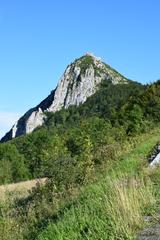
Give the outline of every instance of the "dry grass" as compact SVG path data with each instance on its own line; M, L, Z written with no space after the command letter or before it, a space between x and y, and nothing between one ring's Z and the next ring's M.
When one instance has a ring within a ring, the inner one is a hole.
M9 195L10 194L14 193L14 195L21 197L27 196L29 192L29 190L30 190L34 187L35 187L37 183L44 184L46 180L46 178L42 178L40 179L36 179L32 180L24 181L17 183L2 185L0 187L0 200L5 200L5 197Z
M142 227L143 221L143 213L144 209L148 209L155 204L155 195L152 183L148 179L132 177L129 178L126 176L114 180L110 178L108 182L109 184L109 188L106 197L106 209L107 213L111 220L115 234L114 234L116 239L122 239L120 235L127 237L125 238L129 240L131 235L132 237L138 228Z

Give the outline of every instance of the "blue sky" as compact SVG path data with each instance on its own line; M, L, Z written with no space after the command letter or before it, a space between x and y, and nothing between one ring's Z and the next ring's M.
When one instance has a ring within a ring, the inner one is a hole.
M11 0L0 1L0 81L1 85L0 92L0 137L10 128L18 117L30 108L34 106L47 96L56 85L60 77L68 64L78 57L89 51L100 57L107 63L129 78L135 80L145 83L151 82L160 78L160 69L159 65L160 49L160 0L83 0L79 1L69 0Z

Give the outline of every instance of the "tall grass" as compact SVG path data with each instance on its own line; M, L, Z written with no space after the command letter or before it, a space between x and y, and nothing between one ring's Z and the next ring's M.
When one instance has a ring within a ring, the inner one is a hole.
M77 239L81 240L85 239L90 240L125 240L135 239L138 228L139 230L143 225L143 215L152 213L156 201L154 188L152 182L148 179L142 176L131 177L123 174L120 174L113 179L113 177L108 177L102 182L94 186L85 193L86 195L81 197L76 204L71 207L71 209L66 209L63 216L60 216L57 222L52 224L39 236L38 240L50 240L54 239L59 240L72 240Z
M106 213L108 217L111 226L114 239L132 239L137 230L141 228L143 223L143 217L144 211L151 213L150 212L156 201L155 197L155 193L153 185L149 179L146 180L144 177L130 177L123 175L113 180L113 178L109 178L107 182L107 187L108 189L106 195L106 203L105 201L106 209Z

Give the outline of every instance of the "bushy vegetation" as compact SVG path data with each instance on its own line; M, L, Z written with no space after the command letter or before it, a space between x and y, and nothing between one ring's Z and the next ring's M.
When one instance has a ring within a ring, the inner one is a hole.
M155 131L137 138L133 138L131 143L125 143L125 147L115 162L111 160L110 167L106 168L100 173L96 171L93 178L90 179L87 184L80 187L73 185L70 179L70 185L64 185L64 181L56 184L53 178L48 179L45 185L39 185L31 191L29 197L16 200L11 199L8 203L1 203L1 221L0 236L2 240L11 239L41 239L39 240L61 239L134 239L138 230L144 225L143 216L154 215L156 208L156 204L159 200L159 180L160 172L157 168L151 170L147 168L147 162L145 158L150 150L156 143L159 139L159 130L155 128ZM138 145L134 150L130 150L138 143Z
M64 109L55 113L48 113L46 124L29 135L20 137L5 144L0 144L0 160L2 163L0 167L0 171L11 176L6 176L0 178L0 183L11 182L15 181L52 175L51 169L56 168L57 162L64 158L69 160L70 164L81 166L81 168L91 165L92 169L103 162L99 159L106 159L111 157L115 152L119 151L119 146L128 136L147 131L158 121L159 117L158 105L159 83L153 84L147 88L137 83L131 82L128 84L113 85L105 80L101 85L99 90L82 105L78 107L72 106L68 109ZM21 164L21 174L17 171L17 176L13 173L14 169L11 167L5 168L2 160L8 156L3 155L3 147L8 148L7 152L11 156L6 161L11 165L15 166L15 159L17 159L17 164ZM20 157L14 157L17 153L12 153L13 147ZM149 106L154 102L155 108L153 109ZM86 175L85 171L81 169L80 171ZM85 158L85 165L82 164ZM86 176L82 176L82 180Z
M6 143L8 144L2 144L0 147L0 182L1 184L19 181L23 179L25 179L24 180L28 178L29 174L28 170L24 162L24 156L18 152L18 151L15 145Z
M55 113L47 113L47 118L44 126L38 128L31 134L17 138L7 143L0 143L0 184L15 182L28 179L46 177L48 179L45 185L39 185L30 192L29 196L23 199L15 199L1 204L0 227L0 233L3 239L60 239L133 239L136 232L143 224L143 214L153 214L158 197L156 190L160 188L156 182L160 172L151 172L144 169L145 161L140 159L146 156L159 138L159 133L153 132L156 137L152 137L152 129L157 128L160 117L160 81L146 87L131 81L126 84L113 85L105 80L100 86L99 90L82 105L78 107L72 106ZM137 149L124 157L122 155L135 147L137 142L145 141ZM43 231L49 224L49 228Z
M16 139L5 145L8 149L7 151L13 158L13 163L15 154L11 152L14 147L18 154L23 158L24 166L24 174L19 175L12 177L12 167L9 171L11 176L5 179L4 177L0 179L0 183L10 182L22 180L29 178L48 176L52 175L51 170L57 165L57 161L61 161L61 159L70 159L70 165L72 161L77 169L79 164L83 169L83 165L82 163L85 158L85 165L92 165L97 165L100 160L98 153L105 154L105 158L107 158L106 154L110 155L114 155L114 151L119 151L114 147L110 145L118 145L126 136L126 129L118 123L119 118L117 111L126 101L130 96L139 92L143 91L144 87L139 84L130 82L127 86L127 84L113 85L104 81L97 92L86 101L86 103L78 107L73 106L68 109L64 109L54 114L52 113L48 114L45 126L38 129L33 133ZM2 149L0 157L0 161L4 158ZM3 164L1 164L1 172L7 172L3 168ZM7 161L11 164L12 160L11 156ZM0 144L0 148L4 149L4 144ZM18 163L22 162L17 157ZM85 171L81 169L84 174Z

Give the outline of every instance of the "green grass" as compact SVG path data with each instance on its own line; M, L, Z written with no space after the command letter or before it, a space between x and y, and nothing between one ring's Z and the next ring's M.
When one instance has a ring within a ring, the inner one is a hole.
M89 185L86 187L82 188L81 193L77 199L68 207L64 208L60 213L56 221L51 222L45 230L39 235L38 240L49 240L53 239L60 240L80 240L84 239L89 240L102 240L109 239L107 240L120 239L136 239L137 231L144 226L143 217L146 213L146 215L154 214L158 197L156 193L160 185L155 184L160 174L158 170L149 170L147 166L146 156L159 139L159 133L154 133L154 135L149 135L144 138L142 143L141 143L133 150L114 163L112 167L100 176L97 183Z

